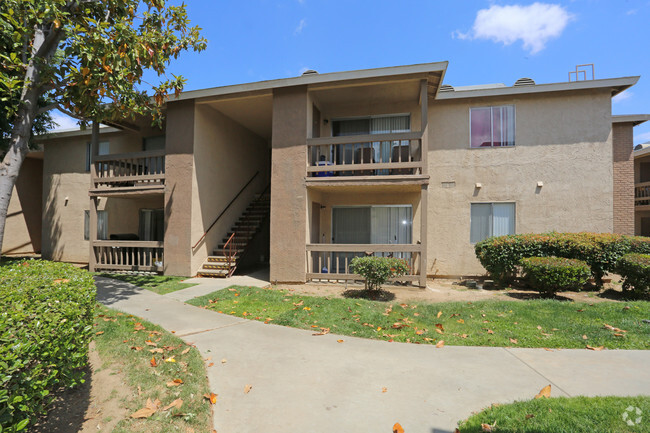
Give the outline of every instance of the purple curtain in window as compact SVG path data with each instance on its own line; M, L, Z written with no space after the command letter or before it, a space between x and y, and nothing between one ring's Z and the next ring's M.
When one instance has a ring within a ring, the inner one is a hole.
M478 147L491 146L491 107L482 107L480 108L472 108L470 112L471 124L471 147L474 148Z

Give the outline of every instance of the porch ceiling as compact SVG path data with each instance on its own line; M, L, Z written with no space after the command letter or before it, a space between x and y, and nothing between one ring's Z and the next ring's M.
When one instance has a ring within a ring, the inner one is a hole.
M310 86L310 92L314 100L321 110L326 111L334 107L362 102L368 104L381 104L408 101L419 101L420 91L420 80L427 79L430 97L434 97L440 84L442 72L434 72L428 74L409 77L395 77L372 80L341 82L325 86L321 85Z
M219 111L261 137L270 141L272 133L272 112L273 100L272 93L268 93L234 98L227 98L206 102L206 104Z

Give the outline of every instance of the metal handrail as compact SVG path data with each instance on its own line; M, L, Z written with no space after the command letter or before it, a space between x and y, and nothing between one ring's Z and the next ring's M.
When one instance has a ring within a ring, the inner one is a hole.
M234 271L232 264L234 256L233 251L233 238L235 237L235 233L233 233L228 240L224 245L223 250L223 255L227 258L228 264L228 276L231 276Z
M259 174L258 170L251 178L240 190L237 194L228 204L216 218L213 222L208 228L197 242L193 245L192 250L194 250L205 238L208 233L225 213L236 200L248 186L255 178Z

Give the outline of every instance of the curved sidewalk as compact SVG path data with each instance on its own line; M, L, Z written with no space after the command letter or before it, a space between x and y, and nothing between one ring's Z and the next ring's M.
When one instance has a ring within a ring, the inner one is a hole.
M123 282L97 277L98 301L105 305L143 318L159 325L196 346L215 365L207 369L211 390L220 396L214 408L214 427L220 433L262 432L267 433L330 433L335 431L390 432L394 423L399 422L407 433L454 432L457 421L493 403L504 403L531 398L543 387L551 383L553 396L637 395L650 394L650 351L621 351L558 350L445 346L439 349L429 345L394 343L333 335L315 336L309 331L271 325L221 314L185 304L167 295L162 296ZM253 386L249 393L243 392L246 385Z

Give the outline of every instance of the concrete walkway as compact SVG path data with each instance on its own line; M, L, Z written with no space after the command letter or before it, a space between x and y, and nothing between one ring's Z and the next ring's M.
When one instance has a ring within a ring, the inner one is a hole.
M611 351L519 349L447 346L438 350L432 346L392 343L335 335L313 336L312 332L262 323L220 314L185 304L169 296L161 296L126 283L97 277L98 299L102 304L146 319L163 327L196 346L205 357L211 356L215 366L207 368L211 389L219 395L214 414L214 427L219 433L368 432L390 432L394 423L399 422L407 433L453 432L458 421L491 404L532 398L542 387L552 383L552 396L599 395L631 395L650 394L650 351ZM244 393L245 385L252 385L252 391Z

